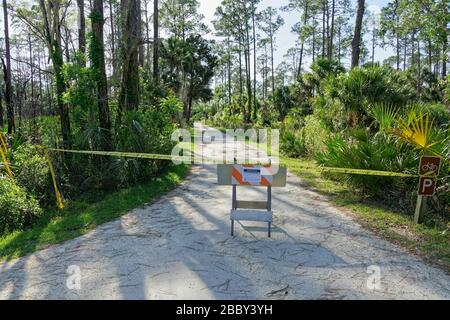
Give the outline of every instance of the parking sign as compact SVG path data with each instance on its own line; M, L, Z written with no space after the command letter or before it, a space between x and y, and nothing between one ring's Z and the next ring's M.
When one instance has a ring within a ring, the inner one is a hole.
M436 179L433 177L427 177L421 176L423 177L420 177L418 194L422 196L432 196L435 194L436 188Z

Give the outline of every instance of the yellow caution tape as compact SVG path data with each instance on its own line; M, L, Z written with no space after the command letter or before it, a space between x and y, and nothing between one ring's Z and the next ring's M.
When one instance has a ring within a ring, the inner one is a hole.
M6 154L7 150L7 148L4 137L3 138L3 133L0 132L0 147L2 147L5 154Z
M182 160L186 158L182 157L172 157L172 155L155 154L143 153L119 152L109 151L99 151L77 150L71 150L59 149L49 148L48 150L50 151L67 153L82 154L90 155L109 156L115 157L138 158L148 159L163 160L177 160L179 159Z
M418 175L403 173L372 170L346 168L324 167L317 167L296 164L288 166L292 168L311 171L336 173L345 174L368 175L374 176L397 177L405 178L410 177L417 177ZM69 153L104 156L137 158L165 160L185 160L185 157L178 157L170 155L141 153L123 152L94 151L84 150L76 150L54 149L47 149L51 151ZM215 161L218 159L210 159L203 157L202 159Z
M297 164L287 166L296 169L301 169L310 171L323 172L335 173L344 174L367 175L373 176L396 177L408 178L409 177L418 177L418 175L412 174L384 171L373 170L361 169L346 168L328 167L316 167Z
M3 138L3 134L1 132L0 135L0 142L1 144L0 149L0 153L2 160L2 161L4 164L8 175L13 179L14 177L13 173L10 168L9 164L7 160L6 155L7 150L5 142Z
M42 149L44 153L49 166L49 168L51 175L54 189L58 207L60 210L64 209L64 204L61 193L60 192L57 184L55 171L49 155L47 149L41 146L37 146Z

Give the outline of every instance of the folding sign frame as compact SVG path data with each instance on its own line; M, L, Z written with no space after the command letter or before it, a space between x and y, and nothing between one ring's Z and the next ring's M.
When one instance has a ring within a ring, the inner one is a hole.
M268 223L268 237L271 237L271 227L273 219L272 204L272 187L284 187L286 184L287 171L285 167L270 165L253 165L231 164L219 164L217 168L218 172L218 185L232 185L232 206L230 214L231 226L231 236L234 236L234 221L260 221ZM237 200L237 186L258 187L267 187L267 201L251 201Z

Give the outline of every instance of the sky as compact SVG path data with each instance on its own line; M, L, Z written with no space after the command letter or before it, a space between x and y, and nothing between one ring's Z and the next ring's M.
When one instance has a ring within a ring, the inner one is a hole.
M298 22L298 15L293 12L280 12L285 21L285 25L281 28L277 34L276 44L277 50L275 56L275 65L277 65L284 60L284 56L289 48L293 47L297 38L291 31L293 25ZM210 27L213 30L211 21L214 19L214 13L221 0L199 0L200 4L200 13L205 16L205 21ZM389 0L366 0L366 8L377 15L381 12L381 8L387 4ZM259 6L260 10L270 6L277 8L287 4L289 0L262 0ZM375 61L382 61L393 54L392 50L388 50L381 48L377 48L375 52ZM356 1L352 0L354 7Z
M285 21L285 25L281 27L276 36L276 50L274 58L275 62L275 66L285 60L284 56L289 48L293 47L297 39L296 35L291 32L292 26L299 21L298 13L292 12L280 12ZM212 22L214 19L215 10L222 0L199 0L200 5L199 12L204 15L206 24L213 30ZM382 7L386 6L389 0L366 0L366 5L367 9L376 14L380 13ZM258 7L260 11L269 6L277 8L288 4L289 0L262 0ZM390 56L394 54L393 48L383 48L377 47L375 53L375 61L382 61ZM3 14L0 14L1 25L0 23L1 34L3 34ZM13 28L11 33L14 35L15 33L20 32L21 29ZM306 57L306 65L311 65L311 57ZM210 38L214 38L214 33L210 32L206 37ZM349 61L343 60L344 65L348 66ZM356 5L356 0L352 0L354 8ZM23 0L29 3L30 0ZM365 40L370 41L370 39Z

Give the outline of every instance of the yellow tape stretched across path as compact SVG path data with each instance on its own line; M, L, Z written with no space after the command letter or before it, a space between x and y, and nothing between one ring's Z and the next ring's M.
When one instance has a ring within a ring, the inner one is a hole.
M160 154L138 153L126 152L104 151L73 150L50 148L47 149L41 146L37 146L42 149L48 162L49 166L57 202L59 209L64 209L64 203L56 181L56 174L51 161L48 151L79 154L103 156L119 157L136 158L158 160L166 160L168 161L177 160L181 161L186 160L186 157ZM323 172L343 174L369 175L372 176L397 177L403 178L416 177L419 175L417 175L395 172L345 168L321 167L317 167L298 164L289 164L288 167L306 171ZM0 133L0 155L6 168L8 174L13 179L13 175L6 158L6 145ZM211 158L212 164L218 160Z
M325 167L316 167L297 164L291 164L287 167L308 171L325 172L344 174L368 175L373 176L396 177L404 178L417 177L419 176L416 174L410 174L404 173L383 171L360 169ZM104 151L75 150L70 150L49 148L49 151L68 153L91 155L106 156L118 157L135 158L159 160L178 160L182 161L186 159L185 157L160 154L138 153L126 152ZM209 159L213 161L217 159ZM280 165L284 165L282 161Z
M418 175L404 173L384 171L373 170L363 169L343 168L331 167L318 167L301 165L297 164L287 166L295 169L299 169L307 171L325 172L334 173L346 174L365 175L375 176L394 177L408 178L409 177L418 177Z

